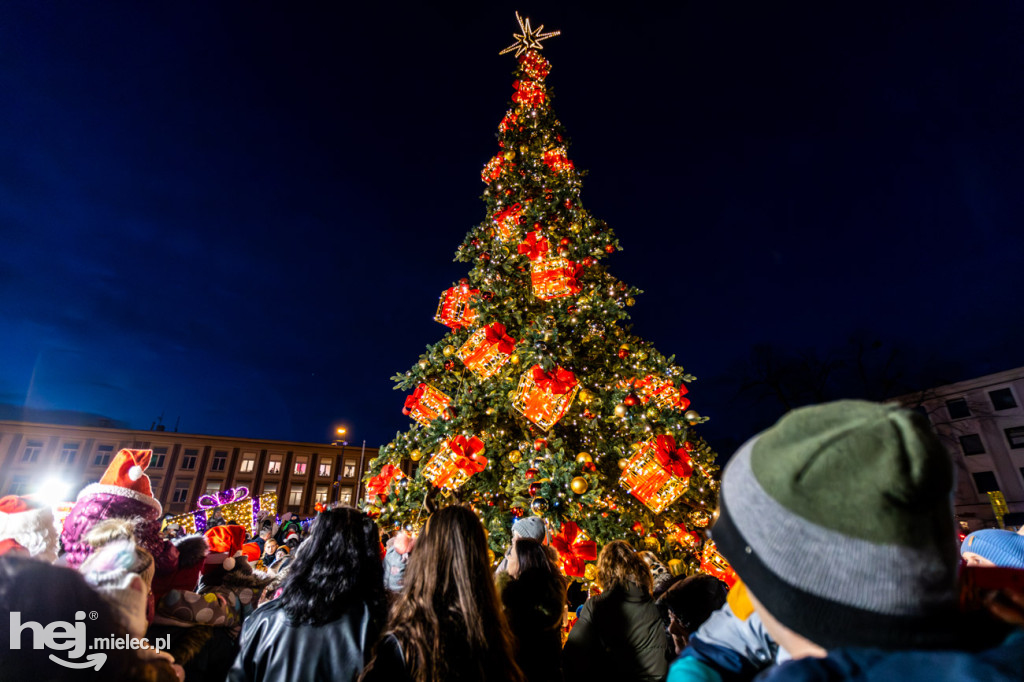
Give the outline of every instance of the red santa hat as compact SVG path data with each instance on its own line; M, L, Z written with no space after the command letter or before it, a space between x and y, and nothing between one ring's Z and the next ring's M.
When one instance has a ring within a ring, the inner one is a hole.
M226 571L231 571L235 565L235 556L245 556L242 550L246 537L245 528L239 525L222 525L208 530L205 534L211 553L206 560L207 565L221 564Z
M8 555L9 554L13 556L18 555L28 555L28 550L26 549L15 540L8 538L6 539L0 540L0 556Z
M27 550L30 555L43 561L52 562L57 559L58 547L58 536L52 509L47 506L38 506L30 502L29 498L13 495L0 498L0 540L12 540Z
M143 503L153 508L152 519L158 518L163 512L161 505L153 496L150 480L144 470L149 466L153 451L149 449L121 449L114 457L98 483L86 486L78 495L79 501L88 496L99 493L113 494L129 498Z

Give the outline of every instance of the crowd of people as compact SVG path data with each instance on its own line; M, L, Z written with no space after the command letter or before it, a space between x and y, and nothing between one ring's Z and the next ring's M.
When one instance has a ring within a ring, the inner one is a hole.
M0 658L0 679L232 680L498 681L629 680L685 682L856 680L1024 680L1024 535L997 529L976 530L958 546L952 508L954 473L949 456L923 416L894 406L844 401L794 410L740 448L723 472L720 507L711 535L740 578L732 588L709 575L673 576L654 555L620 540L605 543L597 558L595 587L583 595L565 579L541 517L522 517L512 527L512 544L494 571L483 526L471 508L452 504L433 513L415 539L404 532L383 539L374 520L356 509L341 507L322 512L308 529L288 514L257 525L256 533L213 516L205 534L182 536L174 526L161 526L161 512L144 473L150 452L122 449L99 482L83 489L58 538L51 512L19 497L0 498L0 607L12 617L0 626L0 640L12 643ZM97 637L144 637L149 647L105 650L102 662L70 645L72 631L86 643ZM50 636L48 648L32 646L57 621L67 625L65 641Z

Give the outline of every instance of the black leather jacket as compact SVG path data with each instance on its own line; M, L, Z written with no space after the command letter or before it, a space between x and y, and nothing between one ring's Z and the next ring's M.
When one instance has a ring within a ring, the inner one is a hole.
M366 605L362 604L346 613L340 618L321 626L294 625L279 600L275 600L260 607L245 620L240 639L241 649L227 677L228 682L257 681L307 682L319 680L345 681L356 680L363 669L370 650L378 635L370 610Z

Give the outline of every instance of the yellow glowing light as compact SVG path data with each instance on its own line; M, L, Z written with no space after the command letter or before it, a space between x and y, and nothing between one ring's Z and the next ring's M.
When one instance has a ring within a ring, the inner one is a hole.
M560 35L560 31L555 31L547 33L542 33L544 26L540 25L536 29L532 29L530 23L530 19L526 18L524 23L523 18L516 11L516 18L522 32L513 35L516 42L499 52L499 54L504 54L515 51L515 56L518 57L530 49L543 49L541 41Z

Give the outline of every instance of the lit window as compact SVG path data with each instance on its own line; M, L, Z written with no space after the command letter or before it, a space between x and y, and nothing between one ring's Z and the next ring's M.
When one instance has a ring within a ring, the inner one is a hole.
M339 501L341 504L351 506L353 501L354 491L352 487L345 486L340 488L339 497Z
M250 473L254 471L256 458L255 453L248 452L243 454L240 467L240 473Z
M62 448L60 459L60 464L73 464L76 458L80 447L80 443L65 443Z
M198 449L185 449L183 457L181 467L184 470L190 470L195 469L198 455Z
M318 469L318 476L323 477L329 477L331 474L331 464L329 461L319 462Z
M319 503L326 504L328 500L328 486L322 485L317 485L315 493L315 502Z
M110 463L113 453L114 445L97 445L97 453L94 459L94 466L106 466Z
M307 470L308 460L308 456L297 456L294 466L294 475L304 475Z
M228 453L227 451L215 451L212 459L211 470L214 471L224 471L226 464Z
M267 474L280 474L282 465L282 459L280 455L271 455L268 465Z
M263 485L263 493L269 493L276 494L277 490L277 483L268 483Z
M299 485L292 485L289 492L288 504L292 506L300 506L302 502L303 490L303 486Z
M167 447L155 447L153 450L153 454L151 458L149 469L163 468L168 449Z
M222 481L215 481L211 480L206 482L205 490L205 494L213 494L219 492L221 489Z
M344 461L343 472L342 476L345 478L354 478L356 475L356 460L354 459L346 458Z

